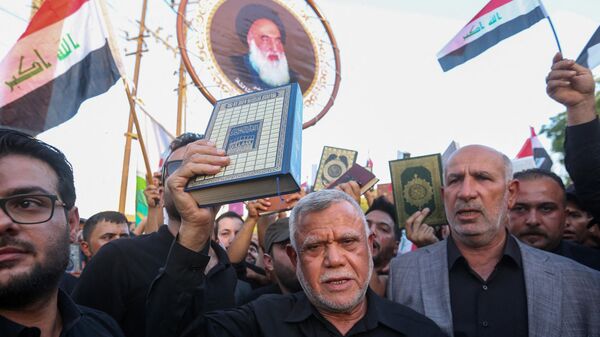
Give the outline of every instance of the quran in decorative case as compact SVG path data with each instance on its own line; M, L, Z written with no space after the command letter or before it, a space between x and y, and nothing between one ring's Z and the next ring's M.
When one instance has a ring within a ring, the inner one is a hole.
M289 85L221 100L216 103L205 134L205 138L215 143L217 148L223 148L231 160L229 165L216 175L197 176L190 180L186 188L201 206L205 206L247 200L300 191L300 181L302 116L302 96L298 84L294 83Z

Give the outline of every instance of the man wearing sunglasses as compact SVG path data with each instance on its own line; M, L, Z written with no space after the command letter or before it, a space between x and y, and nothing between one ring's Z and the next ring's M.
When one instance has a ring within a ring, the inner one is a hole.
M164 190L164 204L169 218L166 225L160 226L157 232L127 240L116 240L104 245L85 268L72 295L77 303L101 310L112 316L119 324L127 337L146 336L145 325L145 315L146 295L153 281L161 272L169 255L178 257L187 253L184 248L173 244L180 227L181 217L168 190ZM216 243L212 243L210 251L211 259L210 266L206 270L207 285L210 289L204 299L194 298L189 299L198 303L202 301L212 310L230 308L235 305L234 292L237 280L234 268L230 265L226 251ZM162 177L163 181L181 166L187 145L202 138L201 134L185 133L174 140L170 146L170 154L163 167ZM184 321L190 321L194 318L182 308L173 314Z
M95 310L76 305L67 294L58 289L58 283L69 261L69 233L78 229L79 215L75 203L75 192L72 167L63 154L55 148L23 133L0 128L0 336L123 336L115 321L107 315Z

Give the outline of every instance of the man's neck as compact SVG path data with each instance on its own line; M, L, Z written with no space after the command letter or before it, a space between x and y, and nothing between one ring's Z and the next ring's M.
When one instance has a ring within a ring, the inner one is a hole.
M453 239L457 247L470 266L483 280L487 280L493 271L496 265L501 259L506 241L508 239L506 231L503 227L488 244L481 246L472 246L464 243L455 237Z
M167 225L169 230L173 236L176 236L178 234L180 226L181 226L181 222L178 220L173 219L169 218L167 222Z
M62 330L62 320L61 315L58 309L57 298L58 293L55 290L51 295L39 300L23 309L15 310L10 310L0 309L0 315L14 322L27 327L37 327L41 332L40 337L58 337Z
M330 312L320 308L317 308L320 314L336 328L342 335L346 335L355 324L363 317L364 317L367 311L367 301L366 296L362 302L349 312L343 313Z

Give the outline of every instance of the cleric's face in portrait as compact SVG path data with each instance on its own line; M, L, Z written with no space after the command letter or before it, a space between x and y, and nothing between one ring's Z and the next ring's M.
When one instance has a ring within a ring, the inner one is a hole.
M271 86L277 86L289 83L290 77L288 65L280 30L274 22L266 18L260 18L253 22L248 31L247 38L249 62L254 71L256 71L262 81Z

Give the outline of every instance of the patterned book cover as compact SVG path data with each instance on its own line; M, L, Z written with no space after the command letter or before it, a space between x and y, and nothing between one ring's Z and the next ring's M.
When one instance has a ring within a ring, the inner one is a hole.
M357 151L326 146L324 146L314 185L314 192L325 188L340 177L356 163Z
M197 176L188 183L187 191L203 189L202 193L207 193L207 188L224 185L230 185L237 182L244 182L243 189L219 191L235 195L221 197L233 201L246 200L266 196L294 192L299 189L300 173L302 118L302 97L297 83L268 90L247 94L218 101L215 106L204 137L214 142L218 148L224 149L231 160L230 165L216 175ZM254 190L247 185L254 182L271 185ZM291 181L282 178L291 177Z
M389 162L393 189L393 193L399 226L404 227L407 218L415 212L424 208L428 208L432 211L425 220L426 223L433 226L447 223L441 193L442 181L441 156L438 154L391 161Z

